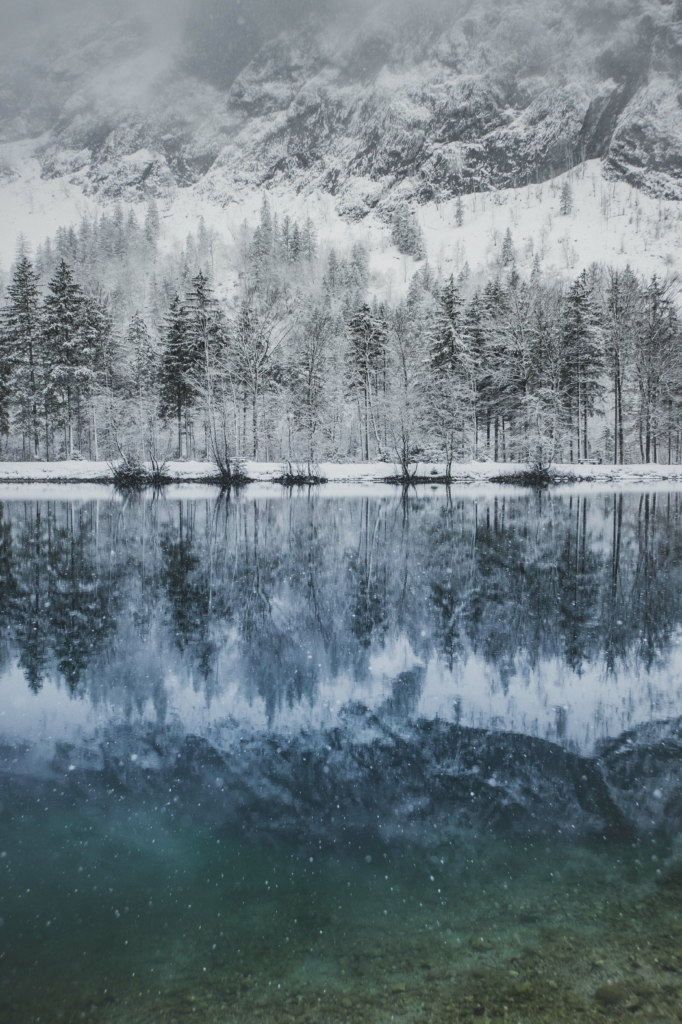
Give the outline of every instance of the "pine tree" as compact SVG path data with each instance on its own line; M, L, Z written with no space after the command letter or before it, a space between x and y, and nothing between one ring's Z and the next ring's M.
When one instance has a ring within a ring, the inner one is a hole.
M668 287L654 275L643 290L637 322L635 340L635 366L639 400L639 429L641 454L644 462L658 461L658 450L664 436L665 406L677 395L682 367L680 363L679 344L681 333L677 311L670 297Z
M41 384L40 369L41 316L38 278L28 257L24 255L19 259L7 292L9 301L3 313L2 324L3 347L11 364L11 378L7 370L2 374L3 386L12 396L13 403L18 412L17 421L28 444L29 456L35 458L39 455L41 410L40 406Z
M561 440L561 426L563 399L562 375L564 358L561 322L558 313L559 306L553 293L542 293L538 288L531 285L533 300L531 311L529 369L525 408L529 433L529 454L531 462L544 467L552 460Z
M378 387L378 374L386 346L387 327L385 320L364 303L351 318L348 325L349 343L348 361L349 377L349 389L358 399L360 411L360 423L365 460L369 462L370 444L370 423L374 433L378 439L376 420L374 412L374 400Z
M562 187L560 201L560 213L566 216L570 215L573 209L573 193L569 179L567 178L564 182Z
M304 257L309 263L313 263L317 255L317 233L314 222L308 216L302 235L302 249Z
M313 305L306 311L300 331L297 337L290 368L294 418L304 435L306 456L309 464L315 462L316 452L315 442L320 423L324 414L326 395L326 384L325 373L329 340L333 330L332 319L328 308L322 305Z
M274 249L274 224L267 196L263 195L260 217L260 222L254 233L250 254L250 259L258 285L263 286L267 284L271 276L273 255L276 255Z
M124 345L128 367L128 394L137 411L138 442L141 462L146 457L146 436L153 431L153 409L155 401L158 367L157 353L145 321L137 310L133 315L126 331Z
M364 246L360 243L354 243L351 252L350 279L349 283L359 291L363 293L367 286L369 275L369 260L367 252Z
M290 261L295 264L298 263L301 257L302 250L301 233L297 222L294 222L291 233L290 252Z
M504 267L514 263L515 259L513 240L510 228L508 226L504 239L501 254L501 262Z
M409 255L418 260L423 259L425 255L425 249L422 232L418 220L405 204L401 204L394 212L392 223L392 239L399 251L404 254Z
M614 413L613 428L613 462L622 464L624 460L625 432L624 424L625 370L634 353L633 339L641 300L641 291L639 282L628 266L624 272L611 271L606 291L605 312L605 331L606 355L608 360L612 387Z
M9 435L12 390L11 386L12 366L12 351L5 334L0 331L0 437Z
M175 419L177 425L178 447L178 458L187 452L189 429L189 415L195 401L195 386L194 377L197 361L197 352L189 314L185 303L176 294L165 319L165 329L159 371L159 407L162 418L167 421ZM186 442L183 448L183 435Z
M436 371L446 368L456 367L465 356L466 344L464 340L462 311L464 303L455 284L452 274L442 291L434 321L430 345L430 363Z
M583 271L571 288L565 300L563 317L564 365L564 383L568 406L569 428L575 423L578 456L587 459L589 451L588 438L588 420L595 412L603 391L602 377L604 366L603 338L599 315L594 303L586 271Z
M121 391L124 373L113 325L113 319L107 296L100 294L86 297L83 305L82 324L83 350L86 354L87 364L81 372L82 382L89 376L89 385L83 393L83 398L90 398L91 429L90 438L90 456L99 459L99 443L96 404L97 394L105 396L106 420L107 449L112 450L112 436L114 429L114 418L112 404L114 396ZM83 410L81 406L77 425L80 448L82 425L80 415Z
M91 394L94 370L94 353L90 339L84 330L85 300L81 289L75 281L68 265L62 259L50 284L43 308L42 345L44 356L44 393L48 412L54 419L55 424L65 430L65 454L71 458L74 453L74 421L80 435L80 429L84 402Z
M509 379L509 374L506 323L509 312L508 295L498 279L488 283L484 289L481 298L481 314L485 332L485 365L487 372L485 391L486 447L493 455L494 461L506 460L506 421L509 411L508 404L505 400Z
M461 195L458 195L456 202L455 210L455 214L456 224L459 228L463 226L464 218L464 210L463 203Z
M478 458L481 426L484 422L487 428L486 437L489 447L490 435L491 376L488 359L487 335L484 306L478 291L466 306L463 316L462 330L467 343L471 366L474 406L474 456Z
M440 442L446 462L446 474L449 478L453 458L463 450L467 425L470 421L474 405L472 362L468 338L464 332L463 303L452 274L441 293L430 331L428 353L430 374L426 394L430 425Z
M188 343L194 359L193 373L197 388L203 394L211 413L217 381L218 363L226 340L226 327L221 309L214 296L207 277L201 271L192 279L190 292L186 295L186 304L189 334Z
M158 208L156 201L152 198L148 203L145 217L144 228L144 232L146 240L151 247L155 248L158 242L160 235L160 220Z

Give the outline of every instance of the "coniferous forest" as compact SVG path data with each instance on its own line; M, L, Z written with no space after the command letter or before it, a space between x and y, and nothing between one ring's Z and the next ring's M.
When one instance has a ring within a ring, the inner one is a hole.
M549 462L679 462L682 442L682 337L674 281L594 264L567 282L545 273L537 255L529 274L517 270L514 237L508 229L490 279L473 281L466 264L457 278L439 276L427 262L418 221L407 208L396 211L391 232L397 249L418 261L404 298L396 302L378 301L373 293L367 248L357 242L344 251L320 247L315 224L279 217L264 198L258 224L244 227L238 245L238 284L227 294L214 267L219 238L202 222L181 251L160 254L158 209L151 201L143 221L119 208L57 234L31 255L22 240L6 286L0 321L0 445L5 460L209 458L223 468L237 459L315 463L322 460L395 462L405 470L419 459L453 463L474 460Z

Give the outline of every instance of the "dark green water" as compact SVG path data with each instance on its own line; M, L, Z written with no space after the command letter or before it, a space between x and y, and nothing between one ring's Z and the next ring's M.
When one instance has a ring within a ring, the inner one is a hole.
M438 490L287 493L253 488L227 498L196 490L128 498L91 490L23 490L0 501L0 1022L312 1022L671 1021L682 1019L682 594L682 492L607 493Z

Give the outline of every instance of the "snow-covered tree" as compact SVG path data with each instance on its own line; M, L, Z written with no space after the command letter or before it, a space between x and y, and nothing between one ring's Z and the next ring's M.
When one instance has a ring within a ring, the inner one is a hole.
M22 455L37 459L39 453L42 416L43 414L41 365L41 311L37 275L27 255L22 254L16 265L11 282L7 289L8 302L3 312L1 328L4 369L1 374L3 395L0 401L5 410L2 425L6 434L8 428L9 396L17 415L17 423L22 435Z

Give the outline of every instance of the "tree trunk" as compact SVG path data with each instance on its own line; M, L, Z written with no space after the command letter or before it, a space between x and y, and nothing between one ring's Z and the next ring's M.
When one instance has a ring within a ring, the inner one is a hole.
M614 464L622 463L623 459L622 446L622 421L621 398L620 365L620 357L617 350L614 354Z
M624 440L623 417L622 385L622 381L619 373L617 385L618 387L618 437L619 459L621 466L624 462Z
M252 421L253 443L253 457L254 461L257 461L258 455L258 445L259 441L258 436L258 420L257 397L256 389L255 388L252 397Z
M178 458L181 459L182 457L182 410L181 403L178 401L177 412L178 436Z

